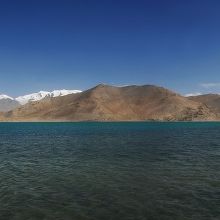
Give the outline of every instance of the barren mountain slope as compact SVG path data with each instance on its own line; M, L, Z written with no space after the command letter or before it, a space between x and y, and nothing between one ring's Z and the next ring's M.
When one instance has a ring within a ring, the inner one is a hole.
M204 95L194 96L189 97L189 99L194 101L199 102L204 104L214 112L218 115L220 116L220 95L216 94L208 94Z
M179 95L164 88L150 85L140 86L115 87L102 84L81 93L73 94L61 97L46 99L36 102L29 103L14 110L6 113L2 113L0 117L1 120L16 121L76 121L89 120L112 121L143 120L182 120L186 121L195 120L216 120L216 116L204 105Z

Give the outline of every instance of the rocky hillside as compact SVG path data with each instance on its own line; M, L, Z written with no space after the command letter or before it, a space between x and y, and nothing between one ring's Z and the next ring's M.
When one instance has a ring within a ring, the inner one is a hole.
M205 95L193 96L189 97L189 99L194 101L202 103L208 107L212 111L220 117L220 95L216 94L207 94Z

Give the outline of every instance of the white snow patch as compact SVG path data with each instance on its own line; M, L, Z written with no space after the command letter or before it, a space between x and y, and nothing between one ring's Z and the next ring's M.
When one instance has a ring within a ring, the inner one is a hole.
M0 100L5 99L15 100L13 98L9 96L4 94L0 94Z
M196 96L202 95L202 93L198 92L194 93L191 93L185 94L185 97Z
M14 99L17 101L22 105L27 104L29 102L37 101L41 100L46 97L53 97L64 96L70 94L78 93L82 91L78 90L67 90L64 89L60 90L55 90L51 92L46 91L42 91L35 93L30 94L22 96L20 96Z

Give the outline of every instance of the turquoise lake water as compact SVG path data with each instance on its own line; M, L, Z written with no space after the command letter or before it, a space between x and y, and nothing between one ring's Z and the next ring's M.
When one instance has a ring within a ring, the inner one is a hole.
M124 220L220 220L220 123L91 123L0 123L0 220Z

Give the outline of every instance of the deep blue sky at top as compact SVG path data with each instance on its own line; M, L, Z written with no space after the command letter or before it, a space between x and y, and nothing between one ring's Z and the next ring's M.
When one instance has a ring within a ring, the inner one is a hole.
M99 83L107 83L116 85L139 84L155 84L167 87L183 94L191 92L220 92L220 1L210 0L143 0L117 0L113 1L107 0L71 0L44 0L28 1L8 0L0 2L0 93L5 93L14 96L20 95L41 90L65 89L86 89Z

